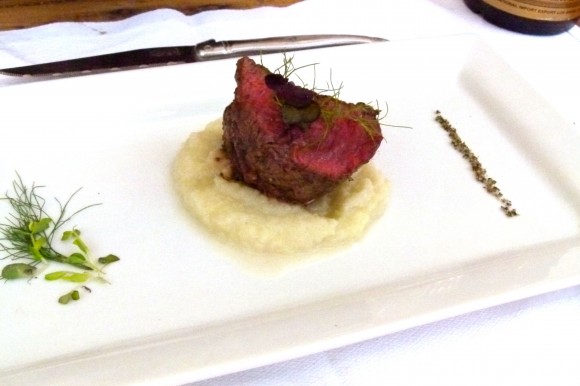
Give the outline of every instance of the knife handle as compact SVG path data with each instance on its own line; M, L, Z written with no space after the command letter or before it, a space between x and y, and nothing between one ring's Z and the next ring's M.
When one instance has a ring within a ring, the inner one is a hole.
M210 40L198 44L195 49L195 56L198 61L212 60L225 58L272 53L301 50L334 46L346 45L364 43L383 42L387 39L355 35L299 35L297 36L291 36L264 38L243 40L227 41L220 41Z

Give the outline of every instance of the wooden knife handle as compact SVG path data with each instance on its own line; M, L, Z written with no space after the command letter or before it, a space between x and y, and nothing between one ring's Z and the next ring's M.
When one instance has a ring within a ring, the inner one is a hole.
M134 0L130 1L108 0L45 0L41 1L35 0L1 0L0 5L0 30L4 30L24 28L55 22L66 21L109 21L123 19L136 14L160 8L171 8L189 15L212 9L246 9L264 6L287 6L298 2L301 0Z

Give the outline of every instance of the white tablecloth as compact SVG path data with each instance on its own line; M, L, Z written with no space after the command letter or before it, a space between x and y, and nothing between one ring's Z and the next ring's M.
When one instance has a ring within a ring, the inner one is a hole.
M458 0L359 0L355 1L308 0L286 8L263 8L247 11L211 11L192 16L185 16L175 11L166 9L143 14L120 22L98 23L63 23L22 30L0 32L0 68L150 46L189 44L213 38L219 40L308 33L350 33L384 37L393 40L472 33L480 36L554 105L558 111L576 127L580 126L580 27L555 37L536 37L507 32L491 25L472 13ZM580 385L580 285L419 327L345 347L196 383L200 385L428 385ZM0 87L34 80L0 76Z

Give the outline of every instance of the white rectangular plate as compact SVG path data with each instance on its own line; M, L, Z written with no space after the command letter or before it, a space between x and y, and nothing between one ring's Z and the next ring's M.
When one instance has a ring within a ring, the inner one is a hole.
M74 304L62 306L55 301L68 287L39 280L0 283L0 385L30 385L42 381L62 385L180 384L335 347L496 304L580 283L580 235L578 226L580 195L580 147L577 133L505 63L475 37L458 37L343 47L295 53L296 64L318 63L317 79L327 79L331 67L333 83L344 83L342 99L378 103L388 114L384 122L411 128L384 127L385 139L374 161L392 183L391 204L360 243L273 277L258 276L238 264L236 255L204 233L184 212L171 186L170 163L189 134L220 116L233 97L235 60L229 60L37 82L0 89L0 190L8 191L17 171L25 181L45 185L43 195L63 198L82 186L76 204L104 203L79 215L73 223L83 231L96 256L114 252L123 259L107 270L111 285L92 285L93 292ZM438 109L448 118L521 215L508 219L491 196L475 181L467 163L450 145L446 134L433 119ZM264 63L273 69L281 64L282 55L265 56ZM2 219L8 210L5 205L0 207Z

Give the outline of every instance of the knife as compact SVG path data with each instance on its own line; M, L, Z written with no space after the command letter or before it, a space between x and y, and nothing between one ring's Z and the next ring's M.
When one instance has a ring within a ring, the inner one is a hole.
M196 62L215 60L242 56L302 50L316 48L378 42L383 42L387 39L357 35L331 34L333 35L307 35L285 36L243 40L220 41L210 40L195 45L185 46L161 47L140 49L40 64L30 65L4 69L0 69L1 74L17 76L31 75L35 76L48 75L64 75L68 74L81 75L87 73L131 69L143 67Z

